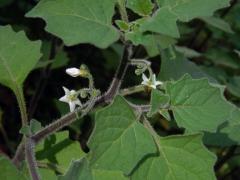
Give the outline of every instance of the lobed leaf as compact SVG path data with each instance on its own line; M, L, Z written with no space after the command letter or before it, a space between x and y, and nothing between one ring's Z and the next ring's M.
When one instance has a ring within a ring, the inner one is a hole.
M193 135L183 136L182 135L165 137L166 138L160 137L158 143L159 155L155 156L149 157L144 161L140 165L132 175L131 180L147 180L145 179L154 180L206 180L204 179L212 180L216 179L214 174L213 167L216 160L216 157L205 148L202 143L201 139L203 135L197 134Z
M94 45L100 48L105 48L114 42L118 40L119 36L117 31L112 24L112 17L114 14L114 7L117 0L70 0L42 0L25 16L30 17L36 17L43 18L46 22L46 30L51 33L63 39L64 43L69 46L75 45L81 43L89 43Z
M147 155L152 154L156 152L156 147L152 137L148 132L137 120L134 113L126 101L121 97L117 96L112 104L102 110L97 112L96 117L96 123L95 128L89 142L90 152L90 162L91 166L96 169L115 170L120 170L124 172L124 174L129 174L143 157Z
M220 87L214 86L210 84L207 79L200 79L196 80L192 79L188 74L181 79L175 82L170 82L166 85L166 89L167 93L170 97L170 108L173 112L174 116L179 127L183 127L191 131L205 131L216 132L218 126L228 119L230 117L233 107L223 96Z

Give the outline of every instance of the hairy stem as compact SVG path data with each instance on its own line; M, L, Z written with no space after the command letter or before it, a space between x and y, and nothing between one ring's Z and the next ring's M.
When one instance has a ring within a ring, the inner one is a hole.
M35 148L35 144L33 140L29 137L26 137L25 135L25 149L26 159L28 167L28 169L31 175L32 179L33 180L40 180L40 177L38 171L35 155L34 148Z
M135 86L123 89L120 90L119 94L123 96L131 95L132 94L142 92L145 90L145 86L143 85L139 85Z
M23 140L20 145L15 156L13 160L13 162L17 162L15 163L19 164L19 161L17 160L21 159L21 156L25 157L24 156L24 148L25 150L26 160L28 167L28 169L31 175L32 180L40 180L40 178L38 174L36 163L34 151L34 146L32 142L31 138L27 137L24 134ZM28 125L28 117L26 107L26 105L23 93L22 88L16 85L15 92L20 110L22 123L22 127ZM16 155L21 155L20 157Z

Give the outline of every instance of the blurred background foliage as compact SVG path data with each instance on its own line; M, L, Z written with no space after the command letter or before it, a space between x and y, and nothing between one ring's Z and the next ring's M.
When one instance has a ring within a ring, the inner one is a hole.
M5 25L9 24L17 31L24 30L31 40L42 39L42 51L43 55L25 83L24 88L28 109L29 116L40 121L44 125L48 124L55 119L68 112L68 106L58 101L63 94L62 86L72 89L77 89L87 85L86 80L71 78L65 74L66 67L78 67L83 63L88 65L94 77L96 86L103 92L107 89L118 63L122 50L122 44L118 42L105 49L100 49L88 44L82 44L70 47L64 46L61 40L48 33L44 30L45 22L40 19L34 19L23 17L27 12L37 4L38 0L0 0L0 25ZM146 41L143 46L140 45L135 48L134 57L139 58L149 58L152 63L152 68L161 80L179 79L183 74L187 73L191 74L194 78L206 77L212 82L226 86L225 97L236 105L240 107L240 2L236 0L232 0L230 7L221 10L215 13L213 17L200 17L188 23L178 23L180 28L181 38L177 40L167 36L155 36L155 40L158 41L167 53L167 57L161 55L155 45L150 41ZM19 134L20 124L20 116L15 97L9 89L0 85L0 152L12 157L21 138ZM88 151L86 143L93 127L93 118L94 112L83 119L79 120L67 128L70 132L71 139L79 141L84 151ZM240 156L238 155L226 159L230 161L221 168L217 168L218 174L223 179L240 179ZM151 119L155 128L163 135L182 133L182 130L177 129L175 123L167 121L164 117L157 115ZM130 69L124 82L123 87L127 87L132 86L141 82L141 78L133 74L135 69ZM136 103L143 103L148 101L149 97L148 93L141 93L127 97ZM226 149L222 149L212 148L220 156L224 153ZM138 16L129 10L130 19L136 19ZM113 18L118 19L118 14Z

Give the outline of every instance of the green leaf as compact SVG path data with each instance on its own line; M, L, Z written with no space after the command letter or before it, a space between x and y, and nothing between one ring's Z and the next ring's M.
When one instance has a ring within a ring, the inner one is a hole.
M227 22L222 19L216 17L210 16L212 17L202 17L198 18L200 19L206 23L225 32L233 34L234 33L230 26Z
M169 8L164 8L166 7L159 9L156 13L144 23L143 23L141 27L140 26L141 31L150 31L174 37L180 37L176 22L177 20L177 18L175 14L171 12Z
M120 20L116 20L115 22L117 26L118 26L120 30L125 32L129 30L130 26L129 28L129 24L124 21Z
M240 98L240 76L235 76L231 78L230 78L229 82L227 84L227 88L230 93L239 98Z
M37 159L45 162L49 162L53 163L58 164L62 171L65 171L69 165L73 158L74 159L78 159L84 156L85 154L81 149L79 143L74 141L70 140L68 136L68 132L64 131L62 132L56 133L55 136L52 136L48 139L47 139L36 147L36 155Z
M240 127L240 110L237 108L233 111L232 115L228 121L223 124L219 126L217 133L206 133L204 137L204 142L209 145L221 146L222 147L235 145L239 145L240 143L240 135L239 131Z
M30 125L31 133L34 134L42 128L41 123L38 121L34 119L32 119L30 123Z
M222 93L222 89L209 83L207 79L200 79L196 80L192 79L188 74L178 81L174 82L169 82L166 86L167 94L169 94L171 103L170 108L173 112L174 116L179 127L183 127L191 131L205 131L216 132L218 126L228 119L230 117L233 106L224 98Z
M70 0L42 0L25 16L30 17L39 17L44 19L47 23L46 30L51 33L63 39L64 43L69 46L75 45L81 43L89 43L94 45L100 48L105 48L114 42L118 40L119 36L117 31L112 24L112 17L114 14L114 7L117 0Z
M151 95L151 108L149 114L148 112L148 116L150 116L150 117L156 113L161 109L166 109L169 105L170 99L168 95L166 95L160 91L156 90L152 90Z
M206 0L184 0L186 1L180 0L161 0L162 2L162 6L164 7L168 7L178 18L181 21L187 22L193 19L194 18L202 16L211 16L213 13L215 11L222 8L229 6L229 0L210 0L212 1Z
M160 73L157 78L163 81L170 80L176 80L180 79L183 75L187 73L191 75L193 78L197 78L206 77L212 82L216 82L216 80L207 74L202 71L196 64L190 61L181 54L177 52L176 51L175 56L176 57L172 58L168 49L167 49L161 52L161 68Z
M134 113L126 101L121 97L117 96L112 104L102 110L98 111L96 115L96 123L95 128L89 142L90 152L90 162L94 169L116 170L120 170L124 172L124 174L129 174L141 159L145 156L156 152L156 147L154 142L151 136L145 128L140 124L136 118Z
M120 171L113 171L101 170L91 169L91 168L87 159L88 158L81 158L83 159L73 161L70 166L67 172L64 176L59 176L59 180L73 180L71 179L78 180L119 180L127 180Z
M93 177L90 166L89 167L89 163L87 159L88 158L83 158L79 160L76 160L72 161L69 168L64 176L59 176L58 180L73 180L71 179L78 180L93 180Z
M23 32L17 32L19 33L14 32L10 26L2 26L0 29L0 83L10 88L15 92L21 88L23 83L27 76L34 67L41 56L40 52L40 48L41 44L40 41L35 41L35 42L28 40Z
M55 173L53 173L55 172L51 170L46 168L47 169L43 168L39 168L39 172L42 179L45 180L45 179L48 180L57 180L57 177Z
M202 16L211 16L215 10L225 7L229 5L229 0L210 0L212 1L206 0L188 0L184 1L180 0L162 0L158 2L161 6L161 8L157 11L155 13L151 18L142 25L142 30L145 31L151 31L164 34L175 37L179 37L179 32L176 24L177 20L184 21L182 22L187 22L197 17Z
M182 54L187 58L193 58L200 57L202 54L194 50L184 46L175 46L176 51Z
M202 179L212 180L216 179L213 170L213 166L217 158L205 148L202 143L201 139L203 135L195 134L196 135L180 136L171 136L164 138L160 137L158 141L159 155L157 156L148 157L145 161L143 161L133 174L130 180L147 180L145 179L154 180L204 180Z
M0 179L3 180L29 180L19 171L18 170L7 157L0 155Z
M240 63L238 58L236 57L226 49L221 48L217 47L219 48L213 48L208 50L205 54L206 57L210 60L216 65L228 67L234 69L239 69L240 67Z
M141 16L146 16L150 14L151 14L153 7L154 7L152 2L150 1L152 0L127 0L127 5L125 5L136 13L140 15Z

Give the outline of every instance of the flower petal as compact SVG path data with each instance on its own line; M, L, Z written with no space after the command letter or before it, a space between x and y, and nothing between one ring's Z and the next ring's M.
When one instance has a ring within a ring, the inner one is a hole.
M67 88L63 86L64 87L62 87L66 95L69 94L69 89L67 89Z
M75 110L76 104L73 102L69 102L70 112L73 112Z
M82 104L81 101L78 99L77 98L74 102L75 104L80 106L81 108Z
M145 82L149 81L149 80L143 72L142 77L143 81Z
M64 96L60 98L59 97L59 101L65 102L68 103L69 102L69 98L68 100L67 95Z
M80 75L80 69L76 68L67 68L66 71L67 74L73 77L76 77Z
M163 85L163 82L159 81L156 81L155 84L156 86L161 85Z

